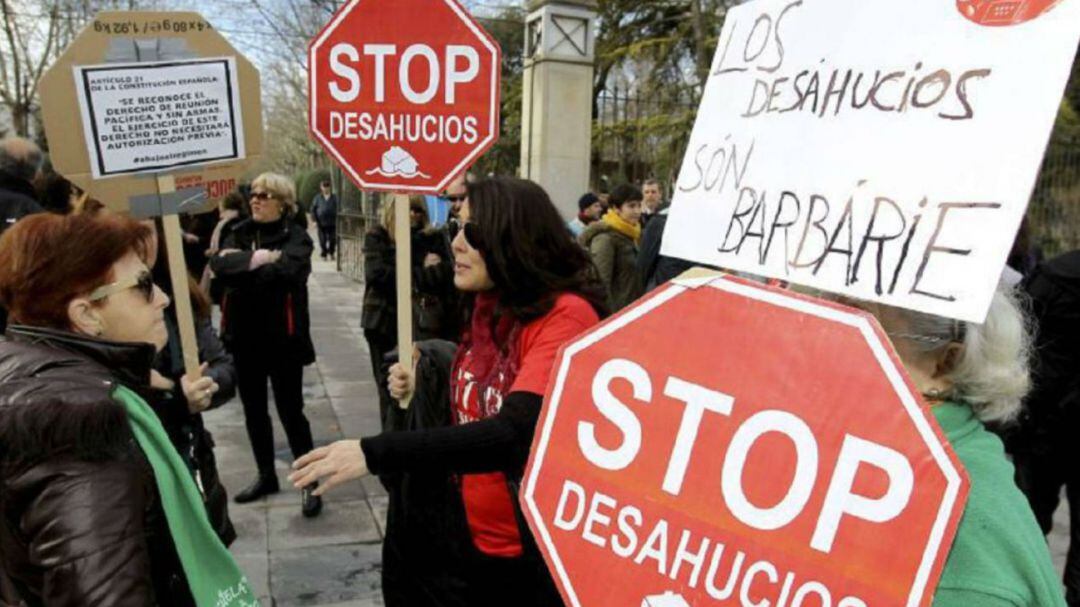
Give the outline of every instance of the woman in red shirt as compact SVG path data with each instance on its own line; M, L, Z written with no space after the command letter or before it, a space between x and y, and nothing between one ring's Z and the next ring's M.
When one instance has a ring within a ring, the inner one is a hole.
M421 431L388 433L359 440L344 440L316 450L297 461L291 480L300 487L321 479L320 493L368 473L427 472L440 469L457 475L472 549L467 554L466 595L470 606L562 605L530 537L520 523L515 491L526 462L555 356L562 345L598 322L603 311L604 292L586 252L577 245L544 190L532 182L509 178L497 178L470 184L460 215L463 225L453 242L455 286L466 294L468 315L450 374L451 426ZM388 387L396 399L413 390L414 375L397 364L391 371Z

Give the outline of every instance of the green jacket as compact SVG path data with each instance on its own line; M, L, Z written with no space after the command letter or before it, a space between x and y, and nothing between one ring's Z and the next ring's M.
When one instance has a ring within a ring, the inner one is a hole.
M602 220L591 223L579 237L579 242L589 251L596 266L601 280L607 290L610 312L614 313L625 307L644 294L643 284L636 268L637 247L631 238L619 232Z
M932 411L967 471L971 482L969 498L934 598L933 607L1065 607L1063 591L1053 566L1047 544L1026 499L1014 483L1014 468L1006 458L1001 441L985 429L968 405L946 403L933 407Z

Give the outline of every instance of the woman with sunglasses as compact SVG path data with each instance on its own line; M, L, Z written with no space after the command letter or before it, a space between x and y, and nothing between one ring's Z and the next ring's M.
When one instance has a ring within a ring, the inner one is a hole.
M0 530L0 575L26 605L190 606L214 604L223 592L237 595L247 602L255 600L243 576L209 524L197 487L149 404L153 357L167 342L164 314L170 300L153 282L147 267L149 228L117 215L68 215L38 214L22 220L0 238L0 301L11 313L12 325L0 347Z
M268 409L268 380L272 387L277 411L294 457L298 458L312 450L313 440L309 422L303 412L304 404L302 390L303 367L315 361L314 347L310 336L307 282L310 274L313 243L309 235L293 219L297 208L293 180L281 175L266 172L253 180L250 191L251 217L236 224L210 263L211 269L224 288L221 325L223 339L235 359L240 397L244 409L246 426L258 470L256 479L233 499L239 504L247 503L280 491L275 469L273 431ZM323 504L311 485L300 490L303 516L312 517L320 513Z
M453 242L456 287L465 294L467 317L450 373L449 402L442 403L452 424L428 430L387 433L359 441L345 440L316 450L298 461L290 478L298 486L326 478L320 492L368 473L444 473L452 477L460 501L445 516L464 509L464 524L448 542L454 543L459 560L442 564L463 577L452 581L438 576L439 571L413 572L412 563L395 563L397 579L383 589L388 605L538 605L562 605L528 530L520 525L516 491L526 462L551 369L560 346L598 322L603 309L604 294L586 252L577 245L545 192L533 182L508 178L495 178L468 185L468 197L461 210L462 228ZM390 390L396 399L412 391L414 372L397 365L391 371ZM461 591L461 599L450 599L439 583ZM384 562L384 583L390 574Z
M396 256L394 199L390 198L383 203L381 223L366 232L363 247L365 282L361 322L368 348L374 377L379 388L380 419L385 430L392 401L386 389L386 355L396 347ZM452 257L443 232L430 228L425 199L419 195L409 196L414 319L414 334L417 340L440 338L454 339L456 324L450 316L454 310L456 301L452 281Z

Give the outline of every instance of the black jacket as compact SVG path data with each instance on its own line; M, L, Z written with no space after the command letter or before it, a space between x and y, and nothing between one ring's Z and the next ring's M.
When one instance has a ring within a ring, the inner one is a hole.
M324 197L321 191L315 195L312 201L312 206L311 213L314 217L316 224L321 227L335 227L336 221L338 210L338 200L336 195L331 193L329 197Z
M1060 448L1071 446L1075 449L1077 434L1080 430L1080 251L1073 251L1044 262L1022 283L1031 299L1031 312L1036 325L1033 362L1033 387L1025 401L1025 406L1016 427L1004 429L1010 452L1024 451L1048 454Z
M150 345L113 343L53 330L11 326L7 341L0 342L0 527L0 569L24 601L32 607L101 605L143 607L149 605L194 605L166 520L152 469L130 431L124 407L111 397L117 383L146 396L154 351Z
M234 354L276 358L307 366L315 361L314 347L311 341L307 284L311 271L312 241L306 232L293 221L286 219L267 224L259 224L249 219L238 223L221 245L221 249L237 249L242 252L216 255L210 262L212 271L224 287L221 325L224 342ZM279 250L283 253L279 261L249 270L252 255L257 249Z
M436 471L385 475L383 479L388 491L389 499L383 555L382 586L387 607L444 607L468 605L465 541L468 541L468 530L459 489L453 476L442 470ZM421 355L417 362L417 388L409 408L404 411L395 406L388 408L387 431L421 430L451 426L450 409L445 405L450 399L450 370L457 346L447 341L432 340L418 343Z
M414 335L417 340L439 338L452 340L457 338L457 294L453 284L453 257L444 233L438 230L413 230L412 235L412 274ZM381 226L366 232L363 250L364 257L365 285L361 324L364 329L381 335L394 336L396 331L396 275L395 246L388 232ZM429 252L438 255L441 260L437 266L425 267L422 262Z
M643 231L640 249L636 262L639 273L646 292L674 278L693 267L694 263L681 259L661 255L660 251L668 217L669 205L659 209L646 224Z
M151 390L148 402L157 414L177 451L192 472L203 498L211 525L227 547L236 539L236 532L229 518L227 493L219 478L213 448L213 437L205 428L201 414L189 414L187 401L180 386L185 370L176 321L171 309L165 314L169 337L168 345L154 360L154 369L177 384L173 391ZM212 378L220 388L211 401L210 409L218 408L236 395L236 370L231 356L227 352L212 327L210 319L196 319L195 326L200 362L209 364L205 376Z
M36 194L31 183L0 173L0 234L24 216L44 211L36 199Z

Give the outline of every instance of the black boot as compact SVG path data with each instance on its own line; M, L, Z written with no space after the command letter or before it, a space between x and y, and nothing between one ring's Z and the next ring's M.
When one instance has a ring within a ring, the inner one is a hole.
M302 513L304 517L311 518L319 515L322 509L322 502L321 497L313 495L313 491L317 488L318 483L316 482L306 486L301 490L302 506Z
M268 473L261 473L253 483L243 490L236 494L234 501L239 504L249 503L268 495L276 493L280 490L279 483L276 476L272 471Z

